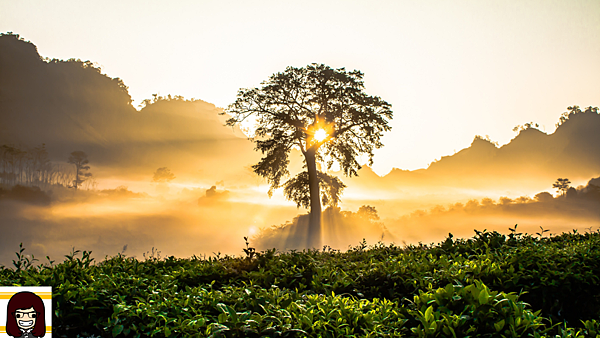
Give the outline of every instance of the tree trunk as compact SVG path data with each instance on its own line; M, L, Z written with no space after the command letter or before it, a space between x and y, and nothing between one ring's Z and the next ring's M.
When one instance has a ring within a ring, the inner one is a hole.
M76 190L78 189L79 177L79 166L76 162L75 166L76 164L76 179L74 183L75 183L74 186Z
M307 246L309 248L315 248L320 249L321 245L321 207L320 194L315 155L315 150L310 148L305 155L309 178L310 206L310 211L308 231Z

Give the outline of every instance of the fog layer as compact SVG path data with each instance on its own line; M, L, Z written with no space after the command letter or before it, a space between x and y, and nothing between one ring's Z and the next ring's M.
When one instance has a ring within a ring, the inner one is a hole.
M0 264L10 265L20 242L37 258L60 259L72 249L91 250L96 258L122 253L140 258L154 247L164 256L188 257L192 255L241 254L245 235L256 248L301 249L305 247L304 236L307 210L297 208L278 191L269 199L265 182L253 173L251 167L261 156L239 128L224 127L222 109L204 101L168 95L151 97L139 107L132 107L126 84L105 75L93 62L77 60L48 60L39 55L35 46L10 34L0 35L0 241ZM323 243L341 250L366 239L370 245L378 241L401 243L441 241L450 232L459 237L472 236L473 229L506 231L517 223L524 232L534 233L541 226L553 233L599 226L598 199L594 192L599 182L589 179L600 176L600 117L594 109L571 110L567 113L554 133L546 134L530 124L520 129L509 144L501 146L484 137L475 137L471 146L433 162L428 168L414 171L394 169L382 178L365 165L356 178L349 179L334 171L347 185L340 206L323 212ZM75 168L67 159L73 151L83 151L89 160L91 177L78 189L70 188ZM561 196L550 188L557 178L569 178L577 188ZM292 154L291 173L300 170L302 162L299 154ZM420 147L416 144L386 144L402 156L402 147Z

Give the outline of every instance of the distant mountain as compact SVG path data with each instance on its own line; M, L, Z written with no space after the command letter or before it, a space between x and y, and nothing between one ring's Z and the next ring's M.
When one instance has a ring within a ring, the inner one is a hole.
M551 134L547 134L535 128L522 129L517 136L504 146L498 147L490 141L476 136L471 146L450 156L444 156L439 160L434 162L426 169L410 171L395 168L388 174L383 177L374 176L370 168L363 168L356 179L347 180L349 184L357 184L366 187L376 187L383 189L394 187L423 187L427 186L472 188L477 189L495 188L503 186L525 186L537 189L543 181L549 187L558 177L567 177L572 180L585 180L600 175L600 116L594 108L573 113Z
M452 156L443 157L440 161L431 164L427 170L433 174L467 174L474 177L494 175L518 177L536 175L569 176L586 179L600 173L600 114L590 111L572 114L569 119L559 126L553 134L546 134L534 128L530 128L523 130L509 143L499 148L490 142L481 138L476 138L470 147Z
M135 113L127 88L120 79L112 79L100 73L100 69L95 67L91 63L73 59L67 61L42 59L34 45L19 39L17 35L1 35L0 40L0 118L0 142L7 142L33 144L45 143L55 145L76 142L108 143L120 134L118 129L110 128L117 125L118 119Z
M177 174L183 170L193 170L196 174L222 179L233 176L252 176L247 168L258 161L260 155L239 129L223 126L224 117L217 114L223 110L201 100L186 100L180 97L156 97L145 102L145 107L138 112L132 105L128 89L121 79L107 77L91 62L72 59L66 61L43 59L35 46L13 34L1 34L0 40L0 143L34 147L45 143L52 159L65 162L70 152L78 149L88 153L91 165L100 166L116 175L144 173L148 175L158 167L168 167ZM528 187L534 190L549 186L559 177L582 181L600 175L600 117L595 110L570 114L552 135L533 128L524 129L509 143L499 148L488 140L476 136L471 146L453 155L443 157L425 169L411 171L394 169L386 176L380 177L366 167L361 170L359 178L343 178L347 184L367 189L396 190L406 187L458 187L466 189L484 189L502 187ZM294 154L293 166L301 167L301 159Z
M199 100L186 100L181 97L156 97L145 102L145 107L138 112L132 105L128 89L121 79L107 77L91 62L72 59L66 61L45 59L40 56L35 45L12 34L2 34L0 40L0 144L13 144L19 146L37 146L45 143L51 158L57 161L66 161L70 152L80 149L88 154L92 166L99 166L123 174L167 166L177 173L192 168L198 174L221 176L255 162L258 157L251 144L239 129L223 126L225 117L217 115L223 110L209 103Z

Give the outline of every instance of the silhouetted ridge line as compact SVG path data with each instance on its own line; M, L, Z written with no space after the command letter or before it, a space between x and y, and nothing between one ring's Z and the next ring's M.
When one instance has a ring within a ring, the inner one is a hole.
M187 100L180 96L158 96L142 101L139 112L134 108L127 87L121 79L106 76L94 62L75 59L63 60L43 58L39 54L35 45L22 39L17 34L1 34L0 39L0 135L0 145L13 145L24 149L45 144L50 160L64 162L73 150L83 150L98 167L112 168L122 177L130 172L149 171L166 165L178 172L203 170L204 175L214 175L210 181L226 179L255 159L251 144L239 128L224 127L226 117L217 115L223 110L209 103L195 99ZM228 170L218 170L219 163L227 164Z
M537 129L532 125L522 129L508 144L498 147L492 140L477 136L469 147L449 156L444 156L439 160L433 162L428 168L410 171L395 168L388 174L380 178L371 176L368 180L360 177L353 179L354 183L382 188L393 186L461 186L465 188L482 188L507 185L538 183L562 176L583 179L600 175L600 118L597 108L588 107L583 110L574 105L562 116L555 133L547 134Z

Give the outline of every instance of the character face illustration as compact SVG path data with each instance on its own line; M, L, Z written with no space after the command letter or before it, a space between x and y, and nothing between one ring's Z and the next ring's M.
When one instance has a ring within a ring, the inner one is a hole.
M35 337L43 337L46 332L46 325L44 317L45 311L44 305L42 299L34 293L25 291L14 294L11 298L8 303L6 327L6 331L9 336L16 337L20 337L26 332L28 332Z
M18 327L22 330L26 330L30 329L35 326L37 313L32 306L31 308L27 309L20 309L15 311L15 316Z

